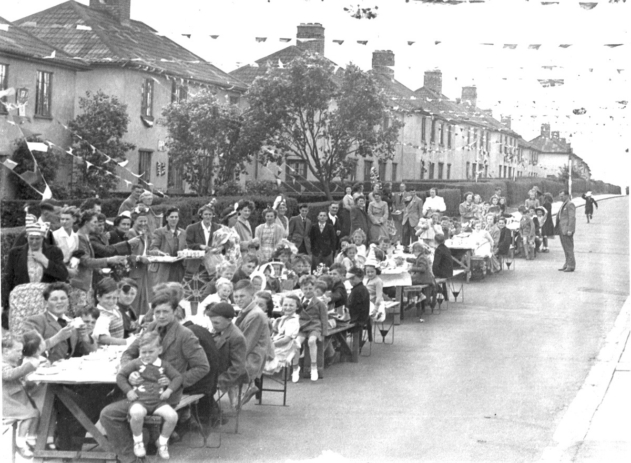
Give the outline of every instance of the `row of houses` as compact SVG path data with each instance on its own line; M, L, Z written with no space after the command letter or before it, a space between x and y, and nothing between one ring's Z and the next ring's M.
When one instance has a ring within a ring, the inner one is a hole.
M164 36L144 23L130 18L131 0L90 0L89 7L71 0L14 22L0 18L0 90L15 88L15 96L5 96L2 101L13 104L11 114L25 134L38 134L64 150L71 144L71 135L64 125L79 114L79 98L100 89L127 104L130 123L125 139L136 146L136 150L127 154L129 171L121 169L118 189L123 190L139 174L159 191L186 192L186 186L176 169L171 169L165 145L168 135L165 127L156 123L163 108L202 87L208 88L227 103L247 107L245 93L256 77L305 53L325 54L325 28L316 22L297 26L296 43L258 60L256 66L248 65L227 73ZM571 151L571 145L544 123L540 136L528 142L511 129L510 117L495 120L490 112L477 107L477 88L463 87L461 98L452 101L442 93L442 73L438 70L425 72L423 86L414 91L397 81L394 74L395 60L394 52L374 51L371 72L389 99L393 114L404 122L397 150L392 160L384 163L368 158L359 158L348 181L368 180L372 166L378 166L381 178L390 181L444 179L506 178L554 175L572 156L587 176L589 167ZM259 166L255 158L244 179L272 180L279 167L285 171L285 181L296 177L311 178L306 165L299 160L287 158L285 166ZM22 134L17 127L8 123L7 107L0 104L0 162L12 154L14 140ZM58 179L70 184L78 169L85 168L69 155L59 170ZM2 181L3 197L11 197L4 168Z

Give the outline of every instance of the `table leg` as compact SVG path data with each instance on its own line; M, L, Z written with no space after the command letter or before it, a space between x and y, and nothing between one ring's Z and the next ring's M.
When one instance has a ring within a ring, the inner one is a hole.
M400 303L399 304L399 313L395 313L394 316L394 323L395 325L399 325L401 324L401 320L404 319L403 301L402 292L402 287L400 286L396 286L396 291L395 300Z
M53 415L53 409L55 393L55 385L49 384L46 388L44 402L37 431L37 437L35 449L40 451L45 450L46 443L50 426L55 418ZM40 459L36 459L33 461L44 461Z
M464 262L465 262L466 276L466 283L470 283L469 282L471 275L471 251L467 250L463 258Z
M356 327L352 333L352 348L351 363L358 363L359 359L359 355L360 343L362 335L362 329Z

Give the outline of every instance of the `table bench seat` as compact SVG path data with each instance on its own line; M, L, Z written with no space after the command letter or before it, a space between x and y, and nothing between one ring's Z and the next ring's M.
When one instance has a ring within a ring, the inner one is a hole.
M178 404L174 408L175 412L197 402L205 396L202 394L192 394L190 395L183 395ZM155 415L147 415L144 419L144 423L148 425L158 425L158 426L162 424L162 417Z

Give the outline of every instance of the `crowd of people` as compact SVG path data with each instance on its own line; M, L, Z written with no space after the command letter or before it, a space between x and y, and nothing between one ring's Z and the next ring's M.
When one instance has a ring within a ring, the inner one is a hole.
M97 200L88 200L79 208L56 205L49 201L40 204L40 218L27 214L25 231L18 236L10 253L2 289L4 416L18 421L17 448L23 456L30 456L45 386L23 381L40 365L89 354L101 346L118 345L125 349L115 389L107 385L75 389L80 406L91 420L100 422L124 463L146 454L141 421L149 413L164 417L162 433L154 444L160 457L169 459L168 440L180 424L190 418L190 413L173 411L182 394L203 393L202 413L211 423L219 420L215 391L227 393L231 407L246 403L259 392L261 375L291 368L293 382L300 381L302 367L314 382L319 379L317 346L322 343L326 361L334 358L341 346L326 337L329 330L347 324L361 330L385 317L384 302L393 297L393 288L385 288L379 273L384 269L407 269L413 285L425 285L418 309L449 296L446 285L437 288L436 279L453 276L453 259L446 240L465 231L477 244L476 254L486 257L491 272L500 271L498 258L516 247L529 259L538 251L546 252L552 234L551 195L532 190L519 212L509 215L500 189L486 202L467 192L456 219L445 216L446 204L433 187L424 201L402 183L398 193L391 193L391 186L376 183L368 196L364 195L362 184L347 188L343 201L333 202L311 222L308 204L300 204L298 214L289 218L286 200L281 196L260 214L265 222L255 227L250 220L255 204L245 199L219 214L213 202L199 208L198 221L182 228L177 207L158 214L152 206L153 195L137 185L121 206L110 228ZM81 447L80 426L62 403L56 404L57 426L49 429L48 445L67 449ZM35 296L28 291L40 292L45 304L43 312L29 315ZM506 225L518 220L519 238L515 240ZM312 364L301 366L300 356L307 349ZM12 320L21 320L21 332L12 331ZM574 269L573 254L563 268Z

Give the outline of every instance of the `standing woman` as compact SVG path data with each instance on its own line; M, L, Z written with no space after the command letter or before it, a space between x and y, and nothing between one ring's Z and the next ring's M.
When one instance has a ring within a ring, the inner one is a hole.
M585 201L585 213L587 221L587 223L590 223L590 218L591 220L593 215L594 209L594 204L598 209L598 203L593 199L591 191L589 191L582 195L582 197Z
M238 218L233 228L239 234L241 251L245 253L247 250L250 243L256 244L256 243L249 219L250 215L254 210L254 205L251 201L245 200L240 200L237 207Z
M151 191L146 191L141 194L139 208L142 209L146 209L147 227L149 231L149 235L152 235L154 231L162 226L163 214L157 214L152 207L154 196Z
M352 186L346 186L345 191L345 195L342 200L340 205L340 209L338 214L340 218L341 227L341 231L340 238L344 236L349 236L351 231L351 211L355 205L355 201L352 195Z
M475 211L476 207L473 203L474 194L470 192L465 193L465 198L464 202L459 205L459 210L461 218L461 222L463 225L472 221L475 217Z
M352 188L351 192L353 200L354 199L356 203L359 196L363 196L364 187L362 183L356 183Z
M542 252L549 253L548 241L548 237L554 237L554 226L552 216L552 206L553 198L551 193L545 192L543 199L543 206L547 211L545 220L541 228L541 232L542 236L543 244Z
M147 209L136 208L132 215L133 225L129 232L129 236L138 239L133 239L129 242L132 252L130 264L131 266L130 276L136 283L138 287L138 293L132 304L135 313L140 316L146 314L149 308L152 295L152 290L153 286L148 269L149 265L149 261L146 256L151 240L151 236L149 235L148 224Z
M79 245L79 238L73 227L75 223L79 220L80 215L78 209L73 206L65 206L60 213L60 219L61 227L53 232L52 233L54 239L55 245L61 249L64 257L64 264L68 266L73 252L77 250ZM68 273L74 273L73 269Z
M288 230L289 220L286 215L288 209L287 206L286 201L283 197L279 196L275 202L273 207L277 213L276 223L282 227L284 231L283 239L288 236Z
M166 225L159 228L154 232L148 254L156 256L167 256L176 257L179 250L186 250L186 239L185 230L178 227L179 219L179 209L172 207L166 211ZM181 283L184 276L184 267L182 261L167 263L157 263L149 265L149 271L153 273L153 285L166 282L174 282Z
M483 220L486 213L487 209L485 205L482 201L481 195L477 194L475 194L473 199L473 203L475 207L474 212L475 218L478 220Z
M389 233L387 225L387 221L389 216L388 208L388 204L382 200L382 193L380 189L375 188L372 194L374 199L368 205L367 213L371 223L370 230L370 241L378 242L380 237L389 238Z
M129 239L128 233L131 228L132 223L131 214L129 211L126 211L114 219L114 229L110 231L110 239L109 241L110 245L114 245Z
M269 208L263 211L265 223L256 227L255 232L255 238L259 240L261 245L259 252L260 264L263 264L271 260L272 255L280 243L284 236L284 231L282 227L276 223L277 214L273 209Z
M85 211L80 218L78 225L79 246L78 250L82 252L76 275L69 280L72 288L69 294L71 315L76 314L78 310L92 303L92 298L87 296L91 291L94 269L107 267L110 264L123 264L126 260L126 256L114 256L102 258L95 258L94 250L90 242L90 234L96 231L98 221L96 212L90 211Z
M370 221L368 216L366 212L365 203L365 198L363 195L356 198L356 204L351 211L351 228L350 232L351 236L353 235L356 230L361 229L364 233L367 238L370 233Z

